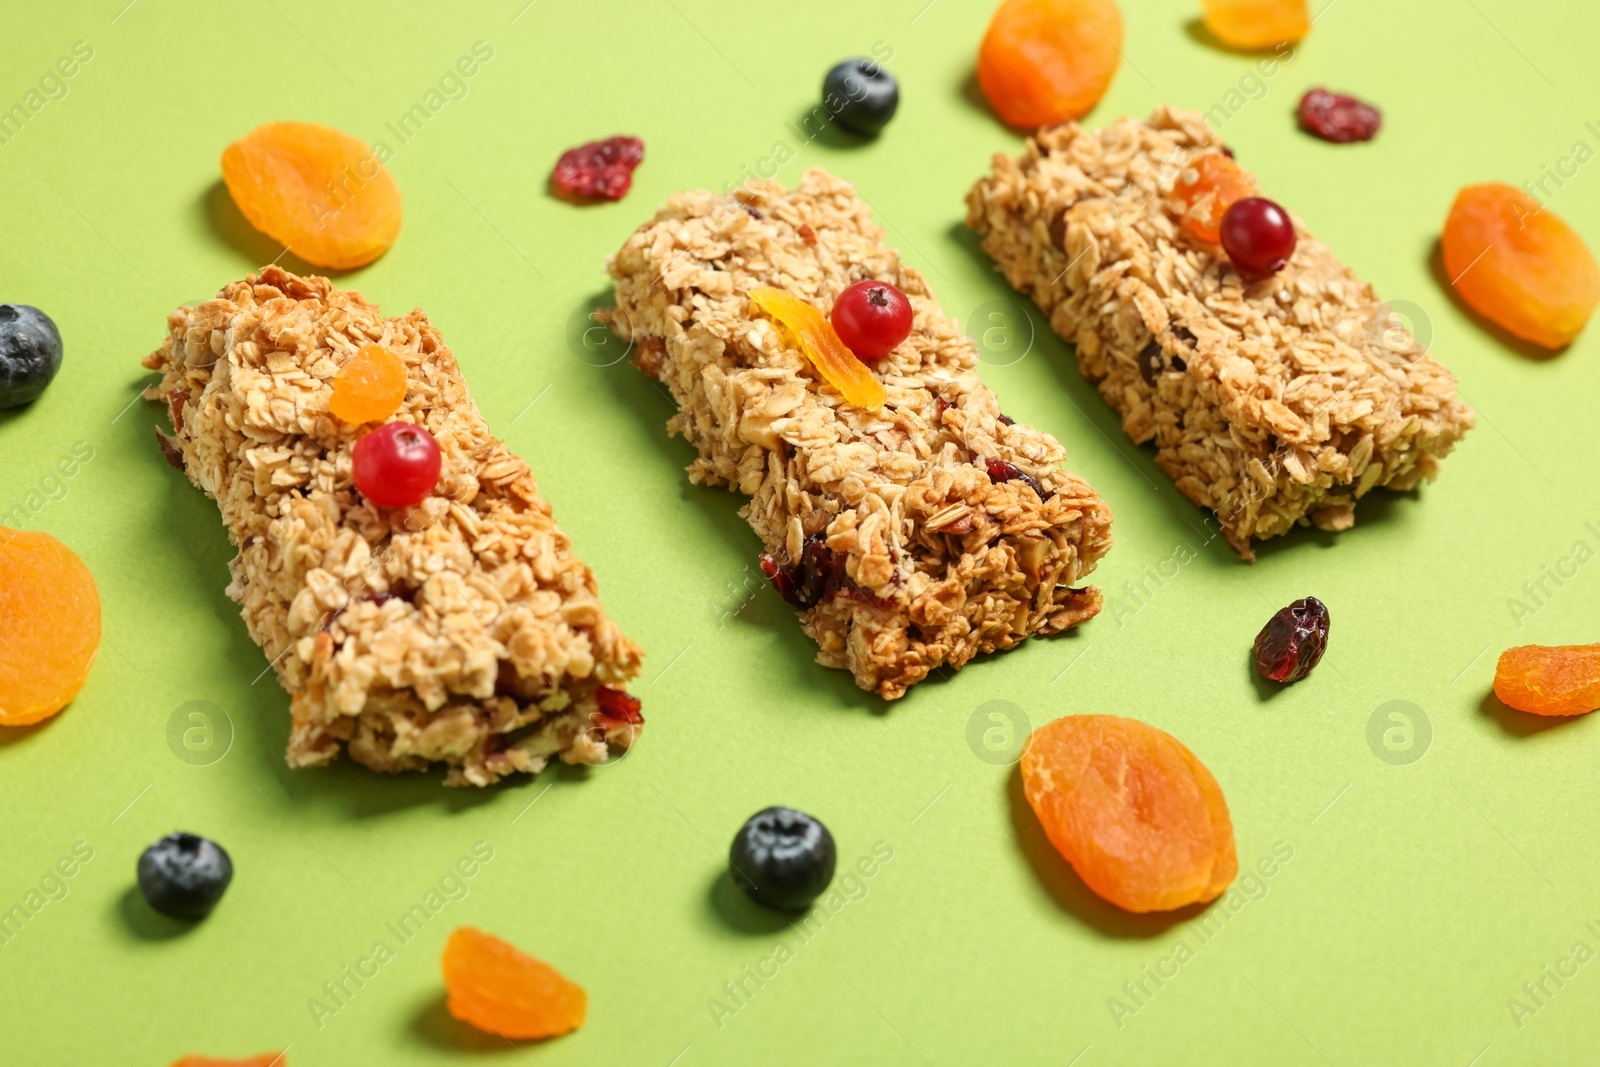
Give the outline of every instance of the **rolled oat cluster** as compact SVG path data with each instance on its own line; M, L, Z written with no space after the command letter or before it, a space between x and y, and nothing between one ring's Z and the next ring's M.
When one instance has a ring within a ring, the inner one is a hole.
M274 266L168 318L169 338L144 364L163 376L145 395L169 404L174 433L163 441L170 460L217 502L237 554L228 591L293 700L288 759L293 767L327 763L342 749L377 771L405 771L446 763L448 784L487 784L509 773L540 771L550 757L593 764L633 738L636 726L599 714L603 689L620 690L639 672L641 653L600 609L594 575L571 551L525 464L488 432L449 349L421 311L387 319L357 293L337 289L324 277L301 278ZM360 432L327 412L334 379L341 367L367 342L399 355L408 377L405 401L395 416L427 428L443 451L443 470L436 491L416 507L386 510L364 501L351 484L351 454Z
M1157 460L1191 501L1215 511L1225 537L1244 558L1253 558L1252 543L1309 522L1332 531L1353 525L1355 501L1374 488L1408 489L1437 474L1439 462L1474 423L1474 414L1457 396L1455 380L1394 318L1388 305L1297 223L1298 247L1285 269L1261 280L1244 280L1221 253L1190 238L1167 205L1176 178L1197 155L1222 150L1199 114L1161 108L1147 124L1126 118L1096 133L1071 123L1041 131L1018 157L996 155L991 173L968 192L968 220L1013 286L1036 301L1060 336L1075 345L1081 370L1122 415L1125 430L1137 443L1155 442Z
M960 668L976 654L1014 647L1031 634L1053 634L1092 617L1101 608L1100 592L1082 582L1110 546L1110 510L1082 479L1059 468L1066 454L1053 437L1003 416L993 393L980 382L974 346L942 311L919 272L903 264L848 183L813 169L796 189L752 181L730 199L702 191L675 195L608 263L618 294L613 327L635 345L638 367L666 385L679 409L668 425L699 450L688 471L693 482L723 486L750 498L741 511L776 564L799 575L804 628L820 644L819 663L852 671L858 685L892 700L940 667ZM873 366L889 397L878 412L853 407L825 382L788 334L754 305L747 294L761 285L781 289L826 312L842 289L865 278L891 282L909 297L914 317L910 338Z

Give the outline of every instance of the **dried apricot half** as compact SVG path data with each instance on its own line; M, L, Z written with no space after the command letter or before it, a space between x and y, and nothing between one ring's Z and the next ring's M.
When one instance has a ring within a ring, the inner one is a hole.
M221 156L222 176L232 198L252 226L286 245L308 263L331 269L351 269L374 261L392 245L400 230L402 211L400 192L390 172L363 141L333 128L310 123L276 122L262 125L228 146Z
M398 356L376 344L365 344L340 371L335 381L329 408L331 413L347 424L356 425L385 420L397 410L404 400L407 387L406 366Z
M1052 843L1094 893L1131 912L1164 911L1214 899L1224 891L1238 872L1234 836L1226 802L1214 777L1185 746L1163 731L1136 720L1106 715L1075 715L1057 719L1034 731L1020 763L1025 795Z
M444 948L441 965L448 992L447 1009L452 1016L483 1031L512 1039L547 1038L567 1033L581 1026L586 1016L587 997L584 990L547 964L518 950L506 941L470 926L455 929Z
M187 1055L173 1063L170 1067L287 1067L286 1052L268 1053L241 1059L223 1059L197 1055Z
M1311 25L1306 0L1203 0L1203 20L1206 28L1224 44L1234 49L1257 50L1298 41L1309 32Z
M1174 184L1173 195L1182 210L1183 221L1189 232L1202 241L1215 244L1221 241L1221 222L1229 207L1239 201L1256 195L1254 184L1233 159L1220 152L1202 154L1192 160L1178 175Z
M750 299L763 311L781 323L795 338L804 354L830 384L834 386L848 403L873 411L879 410L886 401L886 392L880 380L842 341L827 317L802 299L777 289L763 286L751 290Z
M997 9L980 46L977 71L980 86L993 107L1007 124L1028 128L1052 125L1079 118L1091 110L1108 89L1120 62L1124 23L1114 0L1006 0Z
M1600 708L1600 644L1574 646L1519 646L1507 650L1499 657L1494 683L1495 695L1508 706L1527 713L1548 716L1567 716L1584 714Z
M1442 263L1453 287L1471 308L1519 338L1553 350L1566 346L1581 333L1600 300L1600 268L1581 237L1526 192L1506 184L1492 183L1462 188L1451 208L1441 238Z
M39 532L20 532L0 527L0 725L14 726L37 723L61 711L82 689L95 659L101 632L101 607L95 579L79 557L54 537Z

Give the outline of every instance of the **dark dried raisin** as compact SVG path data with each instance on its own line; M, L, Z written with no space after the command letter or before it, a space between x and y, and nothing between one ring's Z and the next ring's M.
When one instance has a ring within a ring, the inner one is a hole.
M1255 639L1254 650L1256 668L1263 677L1282 683L1290 683L1305 677L1318 663L1325 652L1330 628L1330 618L1326 607L1316 598L1308 597L1297 601L1276 613Z
M156 427L155 432L158 443L167 462L176 470L185 471L186 469L181 449L176 438L163 432L160 428Z
M560 192L573 196L620 200L631 187L632 172L643 159L644 147L641 140L634 137L618 136L585 144L563 152L555 168L553 181Z
M1141 375L1148 385L1154 385L1158 375L1166 369L1161 347L1159 342L1152 341L1139 353L1138 362Z
M1049 497L1036 479L1013 464L997 459L988 459L985 465L991 481L997 483L1014 480L1021 481L1032 489L1042 502Z
M1319 138L1336 144L1371 140L1380 129L1382 121L1379 110L1348 95L1332 93L1320 88L1313 88L1304 95L1298 107L1298 118L1302 127Z
M782 566L769 554L763 552L758 558L761 568L783 599L800 610L811 609L846 582L845 557L827 547L825 534L818 532L807 537L798 560Z

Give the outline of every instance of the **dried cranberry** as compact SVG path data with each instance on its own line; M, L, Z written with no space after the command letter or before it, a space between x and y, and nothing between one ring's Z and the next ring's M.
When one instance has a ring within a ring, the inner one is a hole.
M619 200L630 190L632 172L643 159L644 147L641 140L635 137L618 136L591 142L565 151L557 163L552 179L560 191L569 195Z
M600 715L614 721L642 725L644 721L641 711L643 701L623 691L600 686L596 695Z
M759 566L779 594L787 602L799 607L795 594L793 569L779 565L770 553L761 553L758 557Z
M1013 464L997 459L988 459L985 464L991 481L997 483L1015 480L1021 481L1032 489L1041 501L1047 500L1051 494L1047 495L1037 480Z
M1319 138L1336 144L1371 140L1381 128L1382 119L1379 110L1348 95L1332 93L1320 88L1313 88L1304 95L1298 107L1298 118L1302 127Z
M1006 426L1011 426L1015 424L1015 420L1002 413L997 414L997 421Z
M176 438L163 432L160 428L156 427L155 432L158 443L165 458L169 465L180 471L185 471L186 469L181 449Z
M1305 677L1319 662L1325 651L1330 629L1330 618L1326 607L1316 598L1308 597L1297 601L1276 613L1255 639L1254 653L1257 670L1264 677L1277 682L1290 683Z
M786 566L778 564L770 554L763 553L758 557L761 568L784 600L802 611L815 606L846 582L845 558L828 547L823 533L819 532L806 537L799 559Z

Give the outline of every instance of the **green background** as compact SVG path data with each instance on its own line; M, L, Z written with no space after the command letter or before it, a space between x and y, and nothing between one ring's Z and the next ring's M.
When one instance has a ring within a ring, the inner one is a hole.
M1600 962L1530 1000L1522 985L1600 938L1594 722L1538 722L1501 707L1489 692L1496 653L1512 644L1594 642L1600 542L1595 334L1553 359L1533 360L1456 305L1438 278L1435 237L1459 185L1537 180L1582 141L1600 148L1594 7L1578 2L1333 0L1290 62L1258 83L1254 58L1217 50L1195 26L1192 0L1127 0L1126 59L1093 124L1168 102L1234 111L1221 132L1260 181L1430 336L1481 419L1431 488L1367 499L1347 534L1294 533L1242 565L1137 447L1037 317L1007 318L1008 289L962 227L964 192L996 153L1021 144L986 108L970 75L989 2L754 4L737 0L551 0L434 4L105 0L14 9L0 41L0 105L18 101L81 39L93 56L0 152L0 299L42 306L66 337L66 369L36 405L0 416L0 508L68 542L97 574L105 610L101 656L79 700L44 727L0 732L0 908L20 903L79 841L94 854L0 951L0 1062L163 1065L187 1051L239 1055L287 1045L295 1067L365 1063L1008 1063L1535 1064L1591 1059L1600 1030ZM436 776L378 777L352 764L290 773L283 764L288 704L223 591L230 550L213 504L161 461L138 360L162 340L165 313L274 258L281 248L246 228L217 181L221 148L260 122L321 121L389 145L407 209L399 242L375 265L340 277L394 314L423 305L455 350L490 425L529 461L615 618L649 653L639 686L650 728L622 763L479 791L442 790ZM1116 547L1094 577L1114 603L1081 631L978 663L889 707L811 662L815 648L759 577L736 497L686 484L687 446L663 434L669 401L616 353L575 344L585 312L608 298L602 260L674 190L737 182L781 141L794 153L780 180L821 164L856 182L897 244L966 327L992 341L986 377L1012 416L1051 430L1116 512ZM1081 711L1129 714L1167 729L1196 751L1227 792L1243 866L1292 849L1205 944L1193 914L1133 918L1097 901L1048 848L1023 802L996 700L1036 722ZM745 816L772 802L804 807L829 823L846 864L885 842L894 853L811 942L742 902L723 879L725 844ZM471 922L557 964L590 992L589 1022L574 1036L516 1047L465 1032L443 1013L437 954L449 929ZM238 875L216 914L191 930L155 917L131 889L139 850L176 827L212 835L232 852ZM878 43L891 48L903 106L875 144L795 134L828 65ZM1283 693L1257 686L1246 663L1251 638L1275 608L1309 593L1331 606L1333 644L1316 674ZM549 197L545 179L561 149L620 131L642 136L648 156L625 203L579 209ZM1330 146L1295 131L1292 106L1311 85L1356 91L1385 108L1385 130L1370 146ZM480 40L494 55L404 147L386 129ZM423 898L478 841L494 857L403 947L384 926ZM382 939L396 955L319 1029L307 1002ZM1585 164L1550 204L1592 242L1600 240L1600 164ZM782 943L794 957L719 1025L708 1002ZM190 701L204 701L219 732L168 744ZM1561 566L1574 574L1533 603L1522 586Z

